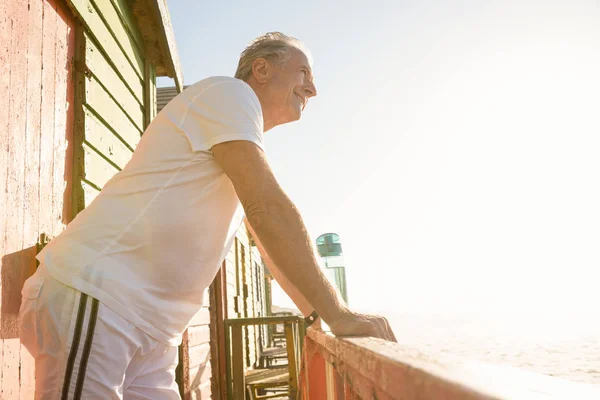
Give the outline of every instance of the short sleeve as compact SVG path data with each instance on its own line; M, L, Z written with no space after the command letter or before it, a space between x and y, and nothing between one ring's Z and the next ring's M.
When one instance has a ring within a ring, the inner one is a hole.
M225 80L208 83L206 87L201 87L194 91L185 99L187 103L180 127L188 138L194 151L208 151L214 146L220 143L237 140L246 140L254 143L264 150L263 135L263 118L260 103L252 88L244 82L237 79L229 78Z

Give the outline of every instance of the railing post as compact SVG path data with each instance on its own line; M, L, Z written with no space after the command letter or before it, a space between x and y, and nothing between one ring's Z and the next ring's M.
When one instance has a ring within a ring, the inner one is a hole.
M245 398L245 386L244 363L244 349L242 325L237 324L232 326L232 360L233 384L232 397L236 400Z
M286 347L288 359L288 365L290 384L289 382L290 392L290 399L296 399L298 391L298 377L297 366L296 349L294 345L294 334L292 322L286 321L284 327L285 331L286 343Z

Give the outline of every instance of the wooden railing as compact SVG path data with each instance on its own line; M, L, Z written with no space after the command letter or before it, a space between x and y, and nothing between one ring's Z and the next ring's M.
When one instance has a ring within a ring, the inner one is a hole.
M297 316L281 316L277 317L243 318L225 320L226 366L226 375L228 400L237 400L246 398L246 381L245 377L246 371L244 359L244 347L243 327L255 325L283 325L284 327L287 356L287 366L289 374L289 380L287 384L287 396L295 400L298 390L298 380L302 346L306 331L304 318Z
M412 399L426 400L515 399L600 399L600 388L527 372L508 367L495 366L467 361L461 364L447 363L427 357L415 350L409 350L399 344L371 338L340 339L321 331L309 329L305 338L300 383L300 398L304 400L355 399L371 400Z

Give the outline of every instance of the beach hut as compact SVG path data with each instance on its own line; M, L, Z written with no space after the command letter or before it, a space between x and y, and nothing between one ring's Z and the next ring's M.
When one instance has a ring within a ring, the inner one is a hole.
M35 255L48 240L57 235L76 214L89 204L107 182L130 158L145 127L156 113L156 76L167 76L174 79L176 90L181 91L183 80L165 0L10 0L0 2L0 124L0 252L1 266L0 287L0 344L2 359L0 366L0 399L32 399L34 395L34 366L32 358L18 341L18 314L23 283L36 269Z

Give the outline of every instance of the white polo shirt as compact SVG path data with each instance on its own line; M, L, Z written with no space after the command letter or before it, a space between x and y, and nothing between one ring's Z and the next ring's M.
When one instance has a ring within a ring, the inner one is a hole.
M97 299L156 339L177 346L181 341L181 335L203 303L203 292L210 285L229 249L243 218L243 211L230 180L215 160L210 150L215 144L236 140L248 140L263 148L263 118L260 103L252 88L241 80L227 77L213 77L198 82L173 99L157 116L146 130L129 163L107 183L95 200L74 219L61 234L50 242L37 258L54 278Z

